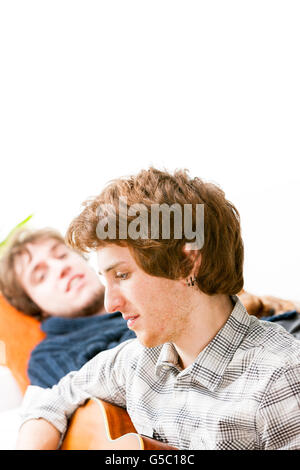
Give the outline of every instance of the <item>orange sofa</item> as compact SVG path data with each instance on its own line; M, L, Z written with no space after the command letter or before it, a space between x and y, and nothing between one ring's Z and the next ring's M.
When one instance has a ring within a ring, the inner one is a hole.
M27 369L30 353L39 342L46 336L40 329L40 322L35 319L24 314L18 311L7 302L0 293L0 339L2 347L6 353L1 355L5 360L3 364L10 369L19 386L23 394L30 382L27 373Z

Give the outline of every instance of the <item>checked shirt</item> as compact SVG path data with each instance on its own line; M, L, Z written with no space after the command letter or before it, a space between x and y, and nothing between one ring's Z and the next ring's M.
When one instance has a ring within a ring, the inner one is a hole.
M126 408L138 433L163 441L180 449L251 449L300 449L300 342L280 326L270 322L261 321L248 314L238 297L233 295L234 308L226 323L190 366L183 370L179 367L176 349L170 342L156 348L144 348L137 339L129 340L108 351L101 352L76 372L71 372L49 390L30 385L23 401L22 422L34 418L43 418L52 423L63 435L66 431L67 421L77 407L93 396Z

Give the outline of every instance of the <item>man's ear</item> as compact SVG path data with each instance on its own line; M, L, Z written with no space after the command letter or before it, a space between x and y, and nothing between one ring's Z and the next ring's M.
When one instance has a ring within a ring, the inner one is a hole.
M201 251L199 250L191 250L187 247L186 243L183 247L183 251L185 255L191 259L193 263L193 267L191 271L188 276L189 277L196 278L201 264L202 258Z

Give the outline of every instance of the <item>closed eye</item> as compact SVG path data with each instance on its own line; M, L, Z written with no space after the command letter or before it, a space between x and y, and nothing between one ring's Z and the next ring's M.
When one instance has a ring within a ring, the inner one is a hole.
M45 279L46 275L46 268L44 267L38 267L34 270L32 278L33 282L37 284L38 283L42 282Z
M45 278L45 273L42 273L39 277L37 281L38 282L42 282Z

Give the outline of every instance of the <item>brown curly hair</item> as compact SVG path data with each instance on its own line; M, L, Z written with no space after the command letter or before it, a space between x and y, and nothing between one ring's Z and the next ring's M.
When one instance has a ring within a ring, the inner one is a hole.
M202 256L200 268L196 274L196 283L201 291L209 295L218 294L224 294L231 295L239 293L243 287L243 269L244 251L241 233L239 213L233 204L226 199L223 190L215 184L204 181L197 177L191 178L186 170L176 170L174 174L151 167L147 170L142 170L136 175L114 180L97 196L88 200L83 203L84 210L72 222L67 230L66 241L70 246L84 252L91 250L95 250L108 244L115 244L128 247L131 251L136 262L145 272L151 275L171 279L183 279L189 275L193 267L193 261L183 250L184 244L191 242L183 235L180 240L173 237L164 240L161 236L161 222L159 230L159 239L143 238L133 239L128 237L124 240L120 235L120 229L121 217L119 211L119 200L123 197L127 197L127 207L134 204L143 204L150 214L151 204L166 204L170 205L177 203L183 208L185 204L192 204L193 210L193 227L195 227L195 204L204 204L204 244L200 251ZM114 213L117 218L116 237L103 240L97 236L97 225L99 221L99 208L108 205L114 208ZM126 229L134 218L128 215Z

